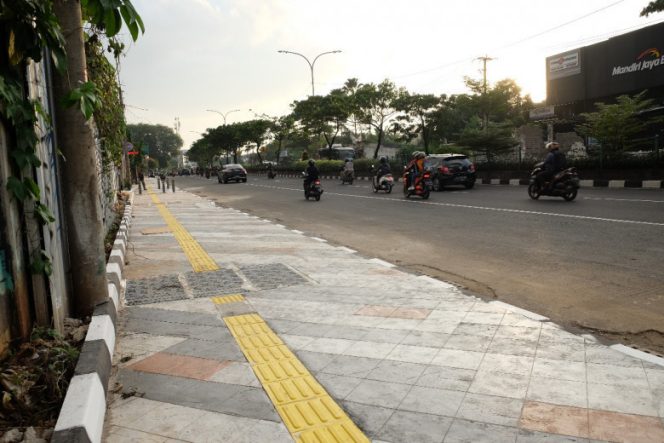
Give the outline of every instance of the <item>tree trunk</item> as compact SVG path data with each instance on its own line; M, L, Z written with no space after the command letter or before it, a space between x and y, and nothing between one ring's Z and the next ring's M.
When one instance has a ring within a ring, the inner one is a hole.
M278 145L276 155L276 165L279 165L280 155L281 150L282 146L282 139L278 139Z
M378 153L382 143L383 133L382 127L378 132L378 138L376 147L374 153L373 157L375 160L378 156Z
M83 40L81 6L79 0L55 0L54 11L61 26L65 41L68 71L63 76L56 72L54 79L54 88L56 107L56 127L60 148L64 158L61 165L65 216L68 227L68 240L72 272L71 279L73 309L79 317L91 315L95 305L108 299L105 266L104 236L100 203L101 192L97 174L97 156L93 133L91 127L77 106L66 108L60 104L73 88L78 87L81 82L87 81L86 63Z

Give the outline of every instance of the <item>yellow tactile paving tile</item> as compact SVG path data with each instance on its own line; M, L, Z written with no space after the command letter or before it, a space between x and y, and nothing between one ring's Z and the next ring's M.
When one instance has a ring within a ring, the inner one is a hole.
M214 261L205 251L201 246L181 224L177 220L160 200L150 187L148 192L152 200L157 207L162 217L166 222L169 228L172 232L189 261L194 271L198 272L212 271L220 269Z
M223 318L241 349L290 433L297 442L331 442L369 442L369 440L336 403L296 357L257 313Z
M211 301L216 304L221 304L244 302L245 298L242 294L229 294L231 295L221 296L211 297Z

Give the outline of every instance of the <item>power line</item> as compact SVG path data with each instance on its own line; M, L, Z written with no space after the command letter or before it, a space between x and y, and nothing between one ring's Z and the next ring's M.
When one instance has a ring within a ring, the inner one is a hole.
M610 8L625 1L626 0L619 0L615 2L603 7L585 14L579 17L546 30L537 33L500 47L493 49L494 52L513 46L535 38L581 20ZM427 69L394 77L395 78L403 78L427 73L454 66L466 62L474 60L474 58L464 58L450 63Z

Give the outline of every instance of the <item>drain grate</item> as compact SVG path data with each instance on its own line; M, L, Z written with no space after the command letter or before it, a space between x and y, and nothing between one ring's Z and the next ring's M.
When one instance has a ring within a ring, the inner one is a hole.
M225 294L242 292L242 288L243 280L231 269L223 269L219 270L206 272L190 272L185 274L189 286L195 298L217 296Z
M183 287L178 279L177 275L166 275L147 279L129 280L126 287L125 298L126 304L130 306L135 305L155 303L182 300L187 298Z
M256 265L240 267L241 272L251 281L252 285L260 289L272 289L284 286L293 286L307 283L307 280L292 270L287 266L281 263L274 263L272 264Z

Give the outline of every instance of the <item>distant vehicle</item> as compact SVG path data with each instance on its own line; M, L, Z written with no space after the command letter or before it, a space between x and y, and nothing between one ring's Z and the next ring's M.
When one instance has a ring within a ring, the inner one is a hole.
M351 160L355 159L355 152L354 148L350 147L340 147L334 146L331 150L328 148L324 148L320 149L318 153L321 159L323 158L327 158L340 160L351 159Z
M219 183L227 183L231 180L234 180L236 182L247 182L247 172L241 165L237 164L226 164L221 171L219 171L217 175Z
M189 169L183 168L185 169L180 170L179 175L182 176L187 176L191 175L191 171Z
M474 165L464 154L433 154L426 157L425 162L425 170L430 170L432 175L432 182L433 190L437 191L441 191L447 186L463 186L467 189L473 188L476 180L476 170Z

